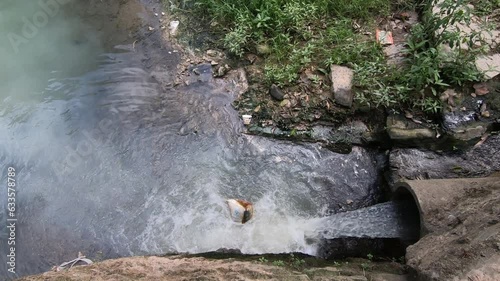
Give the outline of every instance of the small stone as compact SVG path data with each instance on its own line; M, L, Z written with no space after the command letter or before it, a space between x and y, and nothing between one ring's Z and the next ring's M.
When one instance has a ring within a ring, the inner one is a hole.
M348 200L345 202L349 205L353 204L353 200L348 199Z
M475 90L475 94L479 96L485 95L489 93L489 90L485 83L474 84L473 86Z
M260 105L258 106L254 109L254 112L258 113L259 111L260 113L261 107Z
M285 99L281 101L280 104L281 107L290 107L291 103L290 100L286 99Z
M230 67L226 64L227 65L219 66L217 69L214 73L213 76L216 77L222 77L227 74L230 69Z
M250 63L251 64L253 64L257 58L257 56L253 54L248 54L245 56L246 58Z
M161 15L164 16L165 16L165 12L161 12Z
M218 62L214 61L211 61L211 65L214 66L218 65Z
M489 221L488 222L489 225L494 225L499 223L499 220L497 219L493 219Z
M462 111L467 111L467 108L466 107L462 107L461 110Z
M197 75L200 75L199 69L198 68L194 68L196 69L193 69L193 73Z
M155 29L153 27L149 26L148 29L149 31L153 31Z
M274 84L272 85L271 86L269 92L271 96L275 99L279 101L282 101L284 98L284 94L279 87Z
M471 93L472 98L473 97L477 97L478 96L474 93Z
M207 50L206 53L208 56L213 57L214 57L218 56L218 52L214 50Z
M483 102L480 107L480 113L482 113L486 111L487 109L486 103L484 102Z
M460 222L460 220L455 216L451 214L447 217L447 225L453 227L457 226Z
M490 116L490 112L488 111L483 111L485 112L481 112L481 116L487 118L491 117Z
M158 17L158 13L154 13L155 16Z

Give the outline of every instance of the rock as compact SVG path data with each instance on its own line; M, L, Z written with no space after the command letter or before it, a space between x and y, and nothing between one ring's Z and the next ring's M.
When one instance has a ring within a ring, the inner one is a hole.
M487 128L486 126L479 124L475 125L472 125L460 130L454 130L453 133L453 137L459 140L467 142L470 141L480 139L482 135L486 132Z
M230 81L234 87L235 88L231 91L234 95L235 99L241 97L244 93L248 91L249 87L246 71L242 68L240 68L233 70L229 71L226 75L226 81Z
M286 99L284 99L284 100L280 102L280 106L283 107L290 107L291 105L291 104L290 100Z
M331 65L331 72L330 77L332 84L331 90L334 95L335 101L342 106L351 107L353 102L354 94L352 90L352 81L354 74L353 70L347 67L336 65Z
M386 128L387 126L387 131L391 139L398 141L412 141L424 139L431 139L436 138L436 134L435 130L426 127L420 124L407 120L404 116L396 115L392 115L387 117Z
M493 55L481 56L476 59L476 66L479 71L484 72L487 79L490 79L500 74L500 54L495 54Z
M230 67L226 64L227 65L222 65L217 67L215 72L213 74L214 77L222 77L228 73L230 69Z
M391 151L389 159L391 170L391 181L397 181L400 179L429 179L448 178L488 176L500 170L500 139L500 135L491 136L481 145L475 148L470 148L458 154L443 155L430 151L424 151L416 149L395 149Z
M403 53L404 49L404 44L400 43L396 44L395 44L387 46L383 48L383 51L387 58L387 63L392 65L396 65L397 66L402 65L404 57Z
M472 86L475 90L475 94L479 96L485 95L489 93L489 91L488 86L484 83L479 83Z
M284 94L279 87L274 84L272 84L269 91L270 95L275 99L279 101L282 101L284 98Z
M483 122L477 120L478 114L474 111L455 111L451 112L445 112L443 115L443 126L447 131L448 134L455 139L461 141L468 142L472 140L478 139L485 133L487 129L487 125Z
M206 52L207 56L212 57L216 57L218 56L218 52L214 50L207 50Z
M257 56L253 54L247 54L245 57L250 64L252 64L257 60Z
M490 112L486 110L482 112L481 111L481 116L487 118L491 117L490 116Z
M180 23L179 21L171 21L169 24L169 32L171 36L176 36L178 32L178 28Z
M331 135L330 139L347 138L349 143L357 145L363 145L365 142L365 138L371 133L367 126L363 122L359 121L352 121L347 124L343 125L336 129L332 131L332 135Z

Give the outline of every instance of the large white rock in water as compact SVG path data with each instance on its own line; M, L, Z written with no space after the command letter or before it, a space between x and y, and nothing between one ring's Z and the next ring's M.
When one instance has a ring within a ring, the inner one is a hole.
M236 222L244 224L245 223L250 220L253 216L253 205L249 202L243 200L235 199L227 199L226 202L228 206L230 212L230 216L233 221Z

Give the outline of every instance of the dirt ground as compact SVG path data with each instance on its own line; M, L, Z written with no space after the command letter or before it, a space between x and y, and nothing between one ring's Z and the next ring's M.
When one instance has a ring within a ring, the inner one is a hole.
M81 266L58 272L49 272L39 275L22 278L18 281L30 281L53 280L65 281L74 280L91 280L95 281L106 280L110 281L143 280L166 280L170 281L193 280L226 280L230 281L239 280L288 280L292 281L309 280L357 281L380 280L408 280L401 264L394 262L372 262L368 260L358 259L340 263L333 266L329 266L306 268L299 271L287 265L275 265L267 261L238 261L234 259L212 260L200 257L189 258L180 256L172 257L134 257L109 260L88 266Z
M429 211L429 223L435 231L425 236L415 244L407 248L407 264L418 272L420 280L455 280L478 281L495 281L500 280L500 177L498 181L484 186L474 186L467 190L466 198L462 197L454 198L448 205Z

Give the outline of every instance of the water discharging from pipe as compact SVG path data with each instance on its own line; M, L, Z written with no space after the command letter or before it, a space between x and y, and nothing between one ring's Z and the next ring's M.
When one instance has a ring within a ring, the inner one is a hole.
M321 225L317 230L320 236L325 239L331 239L348 237L371 238L397 238L409 240L415 239L419 237L419 219L418 211L412 202L388 202L349 212L340 213L327 217L321 219Z

